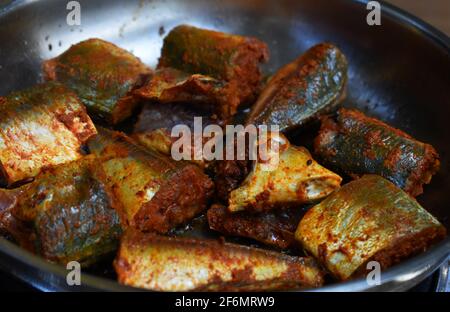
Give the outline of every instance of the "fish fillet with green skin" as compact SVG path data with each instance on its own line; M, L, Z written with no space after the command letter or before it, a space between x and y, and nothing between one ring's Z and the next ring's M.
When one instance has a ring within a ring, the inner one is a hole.
M271 251L212 240L195 239L160 236L138 232L133 229L128 229L122 239L120 249L114 264L118 277L119 282L126 285L160 291L246 291L279 290L291 288L307 288L318 287L323 284L323 273L312 258L294 257Z
M440 164L438 152L430 145L416 140L407 134L386 124L379 120L366 116L357 110L340 108L335 117L329 116L322 119L322 124L319 134L315 140L315 153L326 165L335 170L354 177L364 174L375 174L383 176L413 196L417 196L423 192L423 184L429 183L433 175L439 171Z
M258 39L203 29L187 25L180 25L171 30L169 34L165 37L158 68L171 67L189 73L206 75L228 83L223 93L226 100L220 110L220 117L224 119L231 117L235 114L240 103L253 100L257 93L262 79L262 75L259 66L268 60L268 50L267 45Z
M273 133L268 136L269 141L277 140L279 144L278 162L270 169L267 162L258 160L250 173L239 187L231 192L228 207L229 211L234 212L243 210L256 212L267 211L275 208L296 205L300 205L317 201L327 196L340 186L342 180L339 176L323 167L316 162L306 148L293 146L288 141L284 136L280 134Z
M323 43L312 47L294 61L281 68L267 83L253 107L247 119L247 124L263 125L278 125L283 132L299 127L322 114L331 110L342 101L345 96L347 77L347 60L341 51L334 45L327 43Z
M79 261L83 266L87 266L115 251L118 246L122 230L118 214L112 207L114 200L106 191L105 185L93 173L93 168L98 165L97 160L94 156L90 155L76 161L47 169L37 176L33 182L17 189L8 191L13 192L16 199L11 210L13 217L30 225L30 235L26 238L12 228L11 235L23 246L42 256L47 260L65 265L71 261Z
M57 57L46 61L43 66L44 76L47 80L58 81L70 88L75 92L95 119L114 125L122 121L130 116L138 103L137 99L132 96L132 90L141 87L152 71L136 57L127 51L109 42L95 38L80 42L72 46L66 51Z
M365 264L371 261L378 261L382 269L398 262L409 256L426 250L430 245L444 238L446 234L446 230L444 226L423 208L419 204L416 200L387 180L377 175L367 175L345 185L307 212L298 226L295 236L305 250L314 256L338 279L345 280L365 273Z
M35 177L43 168L55 166L76 160L82 157L81 146L92 136L96 134L96 130L84 107L74 93L62 85L55 83L46 83L37 85L31 88L12 93L5 97L0 97L0 183L11 186L18 182Z
M110 192L114 194L117 200L118 210L124 227L133 226L145 231L165 233L171 229L190 220L205 209L208 201L212 194L213 183L198 166L185 162L177 162L168 157L150 149L146 150L136 144L132 139L121 133L99 128L99 134L88 142L89 149L102 160L97 169L97 173L105 182Z

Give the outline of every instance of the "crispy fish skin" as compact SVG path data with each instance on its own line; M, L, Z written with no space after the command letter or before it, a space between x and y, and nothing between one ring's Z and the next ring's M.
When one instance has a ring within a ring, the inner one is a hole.
M118 277L119 282L127 285L160 291L189 291L193 290L210 291L255 291L285 289L293 287L317 287L323 284L323 274L312 258L294 257L270 251L211 240L205 240L159 236L152 234L144 234L129 228L122 239L120 248L114 264Z
M311 48L293 62L284 66L270 79L254 105L247 120L247 124L263 125L278 125L283 132L301 126L311 119L332 109L345 97L345 93L347 78L347 61L343 53L334 45L327 43L322 43Z
M80 160L44 170L32 183L22 186L18 191L16 201L12 210L13 217L30 225L30 231L29 242L22 238L16 239L21 245L33 245L33 251L48 260L57 263L66 264L71 261L78 261L84 266L88 266L107 254L113 252L117 249L122 231L118 214L112 207L112 200L106 192L104 184L93 175L93 168L97 165L95 157L90 155ZM12 232L14 238L23 233Z
M430 145L416 140L405 133L386 124L374 118L368 117L356 110L342 108L338 112L336 118L328 117L323 119L321 129L314 143L315 152L325 164L338 171L349 175L356 176L367 173L380 175L389 180L413 196L417 196L423 192L423 184L428 184L433 176L440 168L439 156L435 149Z
M58 83L45 83L17 92L12 93L6 97L0 97L0 182L8 186L34 177L45 167L50 167L79 159L82 155L80 149L82 144L92 136L96 134L96 130L84 107L73 92Z
M154 72L154 73L144 86L134 91L133 94L145 100L161 103L185 103L202 105L207 107L209 106L220 114L223 105L227 105L227 97L224 91L226 87L227 83L205 75L197 74L191 74L172 68L162 68Z
M43 67L44 77L48 80L58 81L75 91L83 103L96 118L111 124L116 124L130 116L139 101L131 94L134 89L140 87L151 74L151 70L135 56L111 43L98 39L90 39L74 45L58 57L45 61Z
M313 255L338 279L345 280L365 273L365 264L371 261L378 261L383 269L396 263L409 256L427 249L431 244L445 238L446 230L435 218L419 205L416 200L387 180L377 175L367 175L345 185L307 212L301 221L295 235L304 248Z
M266 44L255 38L233 35L210 30L202 29L186 25L181 25L176 27L165 37L158 68L171 67L190 73L207 75L220 80L228 82L225 92L229 104L223 106L221 116L224 118L235 115L239 103L253 100L256 95L262 76L259 65L268 60L268 49Z
M208 210L207 215L208 222L211 229L226 235L238 236L242 237L251 238L270 246L280 249L286 249L294 246L296 242L294 236L294 234L303 213L300 209L287 209L279 210L257 214L251 214L244 212L231 213L227 210L226 206L215 204Z
M171 229L188 221L204 210L209 199L212 195L213 183L198 166L184 162L177 162L168 157L150 149L146 150L136 145L134 141L123 134L100 128L99 135L88 142L88 146L93 153L103 160L97 169L98 174L105 182L108 188L117 200L118 210L125 227L131 226L136 227L143 231L149 231L161 233L165 233Z
M253 169L246 178L239 188L235 189L230 194L228 208L230 212L244 211L243 210L255 212L269 211L275 208L287 206L298 205L314 202L327 196L332 192L339 187L342 180L341 177L318 164L312 157L308 150L303 147L292 146L282 134L275 135L280 139L279 159L278 163L273 170L266 170L266 162L257 160Z

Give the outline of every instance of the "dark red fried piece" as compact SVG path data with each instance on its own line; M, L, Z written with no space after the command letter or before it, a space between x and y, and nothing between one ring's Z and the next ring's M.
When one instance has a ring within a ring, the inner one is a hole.
M225 235L239 236L254 239L268 245L282 249L286 249L295 245L294 233L304 212L303 210L298 208L272 211L267 213L251 214L244 212L230 213L225 206L219 205L213 205L208 211L207 215L210 228Z

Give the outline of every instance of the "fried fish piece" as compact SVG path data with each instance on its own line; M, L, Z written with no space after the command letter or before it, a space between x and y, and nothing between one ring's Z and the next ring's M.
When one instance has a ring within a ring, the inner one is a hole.
M250 155L253 143L251 142L250 135L253 131L246 131L244 127L243 132L235 130L230 137L231 132L225 134L225 154L222 160L212 162L211 167L214 175L214 179L216 190L216 199L222 203L228 203L231 191L232 191L239 187L252 170L254 161L250 159ZM227 157L227 151L231 146L233 143L233 157ZM244 143L243 155L237 151L243 147L238 145ZM239 137L245 137L245 142L240 141ZM231 139L229 143L229 138Z
M208 210L207 215L209 226L212 229L226 235L238 236L242 237L251 238L268 245L274 247L281 249L285 249L295 246L295 241L294 234L297 227L303 214L303 210L295 208L284 209L256 214L252 214L245 212L232 213L227 210L226 206L215 204Z
M47 169L37 176L34 181L10 192L12 217L16 218L16 221L10 218L7 230L19 244L33 251L48 260L57 263L66 264L71 261L78 261L84 266L88 266L102 257L115 251L118 246L122 230L118 214L112 207L114 200L109 197L104 185L93 173L93 167L97 166L96 158L91 155L77 161ZM16 227L24 224L28 224L29 229L21 231ZM19 219L23 224L18 223Z
M16 198L15 193L10 190L0 189L0 235L8 235L10 224L11 217L11 213L10 213L17 201L17 196Z
M222 106L227 104L228 99L224 91L226 88L227 83L205 75L197 74L191 74L172 68L161 68L156 71L144 86L134 91L134 94L142 99L165 104L168 103L183 103L191 105L195 104L207 108L220 114Z
M147 149L156 151L168 156L170 156L173 143L176 141L176 138L172 138L171 134L168 129L164 128L156 129L148 132L136 133L132 135L132 138L135 139L138 144Z
M417 196L423 192L423 184L429 183L432 177L440 168L439 156L435 149L430 145L416 140L407 134L376 119L368 117L356 110L343 108L338 111L336 118L328 117L323 119L321 129L314 143L315 152L326 165L339 172L353 176L357 176L368 173L380 175L389 180L413 196Z
M143 231L152 231L160 233L165 233L171 229L188 221L206 209L207 204L213 192L213 183L198 166L182 161L177 162L166 156L151 150L145 150L136 144L132 139L121 133L99 128L99 134L88 142L88 146L93 153L102 159L101 164L97 167L97 172L117 200L118 209L123 225L136 227Z
M257 160L253 168L240 187L232 191L230 195L228 208L230 212L242 211L243 210L257 212L268 211L278 207L282 207L310 203L326 197L332 192L339 187L342 180L341 177L323 167L316 162L306 148L291 145L287 139L281 134L271 133L268 137L269 143L275 140L280 142L277 150L278 160L277 164L271 169L267 167L268 162Z
M228 99L221 108L221 117L225 119L234 115L240 103L251 101L255 98L262 76L259 65L268 60L268 49L266 44L255 38L233 35L186 25L180 25L171 30L169 34L165 37L158 68L169 67L175 68L188 73L206 75L227 82L223 95Z
M242 160L227 160L217 161L213 163L214 178L216 189L216 194L217 198L223 202L228 202L231 191L237 189L242 183L251 171L252 169L252 162L247 159Z
M194 127L194 117L202 117L202 126L205 126L217 123L217 119L210 116L214 113L207 109L193 105L185 105L185 103L167 103L163 105L159 105L158 103L149 103L144 105L136 123L134 126L133 133L149 133L155 130L162 129L166 129L170 133L172 128L178 125L185 125L193 131Z
M75 91L88 110L96 119L104 121L110 124L116 124L130 116L138 103L138 99L132 96L132 90L141 87L151 74L151 70L136 57L130 53L109 42L94 38L80 42L72 46L60 56L46 61L43 65L44 77L48 80L58 81Z
M306 250L316 257L337 279L345 280L363 274L366 270L366 264L370 261L378 261L383 269L401 261L405 258L425 250L434 243L446 237L446 229L413 198L390 182L377 175L366 175L361 178L347 184L342 187L320 203L309 210L302 219L295 234L296 238Z
M190 132L192 145L188 146L188 144L182 148L190 148L190 151L185 151L195 163L203 167L207 165L201 154L202 149L195 150L194 147L194 126L195 118L202 118L198 127L202 134L205 126L217 123L217 119L211 116L210 110L192 105L186 105L186 103L165 103L163 106L158 103L147 103L143 108L135 125L132 138L136 140L139 144L147 149L155 150L170 157L172 149L172 145L181 138L177 135L172 136L172 130L179 125L187 126ZM209 138L202 136L198 138L203 145Z
M50 167L76 160L82 157L81 146L92 136L96 134L96 130L84 107L73 92L58 83L44 83L28 89L12 93L5 97L0 97L0 184L11 186L17 183L35 177L44 167Z
M300 126L319 115L331 110L342 101L345 96L347 77L347 61L343 53L334 45L327 43L322 43L311 48L291 63L284 66L271 78L263 90L248 116L247 123L258 125L278 125L282 132L287 131Z
M323 273L312 258L304 258L285 255L280 253L212 240L206 240L159 236L152 234L145 234L129 228L122 239L120 249L114 264L118 277L119 282L127 285L160 291L253 291L319 287L323 284Z
M29 226L24 222L16 218L12 213L13 210L17 203L20 193L15 189L11 190L7 189L0 189L0 235L14 241L19 244L24 248L30 251L34 251L33 245L30 239L32 232Z

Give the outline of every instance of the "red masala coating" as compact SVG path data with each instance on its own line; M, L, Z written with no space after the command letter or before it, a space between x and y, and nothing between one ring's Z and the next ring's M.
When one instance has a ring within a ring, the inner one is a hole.
M423 185L430 183L432 176L438 172L440 165L438 152L431 145L419 141L402 131L392 127L379 120L367 116L357 110L341 108L338 112L336 118L330 116L323 118L320 131L314 142L315 153L319 155L324 164L342 173L355 177L370 173L380 175L389 180L413 196L420 195L423 191Z
M224 202L228 202L230 192L239 187L239 186L245 179L249 174L251 170L252 166L252 161L249 160L249 154L248 145L246 146L245 151L245 160L237 160L237 141L235 138L234 142L235 160L223 160L215 162L213 168L215 174L214 179L216 190L216 195L219 200Z
M377 175L364 175L364 176L343 186L317 205L308 210L300 222L295 235L306 251L316 257L337 279L346 280L365 273L366 264L373 260L378 261L383 269L388 267L429 248L435 243L445 238L446 230L444 226L430 214L411 196L387 180Z
M39 84L30 88L12 93L1 100L0 109L0 180L9 187L20 184L33 178L43 169L67 163L78 159L82 156L81 147L88 139L96 134L96 128L87 114L84 106L74 92L59 83L49 83Z
M151 149L146 150L137 145L131 138L122 133L99 128L99 135L88 142L90 151L102 159L98 169L98 175L107 186L108 191L116 200L115 207L118 211L125 227L136 227L143 231L165 233L174 227L187 222L196 215L207 208L208 201L212 194L214 185L207 175L203 173L202 169L195 165L184 161L176 161L169 157Z
M119 282L127 285L159 291L246 291L279 290L304 287L317 287L323 284L323 273L315 261L309 257L296 257L270 251L213 240L160 236L149 233L143 233L131 228L124 234L114 266L117 273Z
M380 265L381 269L385 269L401 262L402 261L420 253L424 252L431 246L444 239L447 234L445 227L441 227L439 228L432 228L426 229L409 237L394 241L391 246L373 255L366 263L373 261L377 261ZM365 264L352 276L355 277L367 274Z
M0 234L2 234L7 235L9 232L12 214L11 216L11 210L14 206L17 201L17 198L5 190L0 190Z
M140 101L131 94L133 90L142 86L151 74L151 70L136 57L127 51L109 42L100 39L92 38L72 45L69 49L57 57L44 62L43 67L44 79L51 81L58 81L73 90L88 109L91 115L96 118L115 125L130 116Z
M24 248L30 251L34 251L34 247L32 243L32 232L30 227L24 222L15 217L13 213L13 210L17 203L20 192L15 190L0 190L0 235L2 235L13 240Z
M236 113L237 107L240 103L253 101L257 94L262 77L259 64L268 61L268 49L265 43L255 38L228 34L220 32L198 28L186 25L182 25L173 29L165 39L160 58L158 68L171 67L193 74L199 73L229 82L223 94L231 100L227 110L221 114L231 116Z
M185 223L203 211L206 207L213 193L214 185L210 179L195 165L189 165L174 173L161 187L151 201L142 206L134 218L134 223L139 230L146 231L154 231L160 233L165 233L177 226Z
M215 174L216 196L222 201L227 202L230 192L238 187L247 176L250 172L251 162L247 160L224 160L222 161L217 161L214 166Z
M341 51L335 46L329 43L322 43L312 47L298 57L292 62L285 65L274 74L265 86L249 114L245 123L259 125L263 124L270 125L279 125L280 131L285 132L295 129L320 116L333 110L346 97L347 71L347 60Z
M189 74L173 68L161 68L155 72L143 87L134 91L135 96L144 100L158 103L159 106L169 105L171 103L181 103L189 109L191 106L196 105L202 110L208 110L225 118L229 117L229 110L236 106L240 102L235 94L228 94L227 88L228 83L205 75L197 74Z

